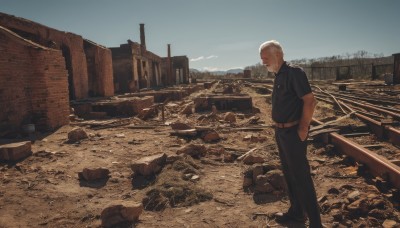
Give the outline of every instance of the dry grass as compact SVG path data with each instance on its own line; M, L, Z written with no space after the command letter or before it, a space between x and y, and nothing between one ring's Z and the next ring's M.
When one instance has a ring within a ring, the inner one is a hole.
M145 197L142 202L146 210L159 211L169 207L180 207L189 206L212 199L213 198L212 194L196 186L195 182L190 181L190 178L186 178L188 175L200 173L199 168L200 168L190 156L182 157L170 165L166 166L158 177L153 187L147 192Z

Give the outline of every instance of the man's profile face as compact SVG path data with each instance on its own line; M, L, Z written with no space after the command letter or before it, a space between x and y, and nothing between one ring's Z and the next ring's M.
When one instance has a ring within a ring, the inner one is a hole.
M276 73L278 70L278 58L277 53L267 48L263 50L262 49L260 56L262 60L263 65L265 65L266 66L268 71Z

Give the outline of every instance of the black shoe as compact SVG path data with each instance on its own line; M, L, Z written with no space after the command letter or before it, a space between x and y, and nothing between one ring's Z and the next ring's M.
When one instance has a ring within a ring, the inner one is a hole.
M297 217L292 215L288 213L282 213L280 212L275 214L275 221L279 223L296 222L303 223L305 222L305 218L303 217Z

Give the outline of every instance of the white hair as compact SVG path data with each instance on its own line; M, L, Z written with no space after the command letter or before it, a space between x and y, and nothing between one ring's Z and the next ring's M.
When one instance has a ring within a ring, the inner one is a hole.
M259 54L260 52L260 55L263 50L271 48L280 53L283 55L283 51L282 47L278 41L274 40L269 40L271 41L267 41L261 44L259 48Z

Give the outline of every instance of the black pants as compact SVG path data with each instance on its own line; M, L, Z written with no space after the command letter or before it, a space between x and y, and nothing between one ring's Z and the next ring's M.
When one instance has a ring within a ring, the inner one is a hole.
M296 217L302 218L306 212L310 223L310 228L321 227L321 221L319 207L317 201L314 185L311 177L309 164L306 156L307 150L307 140L303 141L302 142L297 132L298 125L287 128L275 128L275 138L278 146L281 163L288 188L288 193L291 205L288 212L292 215Z

